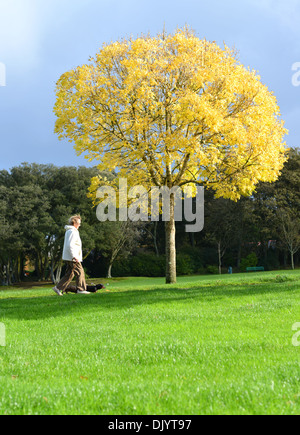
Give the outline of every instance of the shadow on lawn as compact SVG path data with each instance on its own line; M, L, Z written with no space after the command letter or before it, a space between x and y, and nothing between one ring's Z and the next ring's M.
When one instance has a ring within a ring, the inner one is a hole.
M184 303L194 300L200 302L211 302L219 300L223 298L233 298L247 296L287 293L299 288L299 283L295 282L291 283L258 283L241 285L227 286L215 285L203 287L181 288L163 288L144 290L133 290L105 293L100 293L93 295L70 295L59 298L49 291L49 296L26 297L13 297L6 299L0 299L0 321L5 321L5 319L36 320L57 317L66 317L70 314L82 313L86 311L95 311L122 310L142 305L165 304L176 302Z

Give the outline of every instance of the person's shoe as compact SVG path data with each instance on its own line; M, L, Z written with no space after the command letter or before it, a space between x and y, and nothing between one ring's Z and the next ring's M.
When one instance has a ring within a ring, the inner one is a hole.
M54 287L53 290L57 295L61 297L62 295L63 297L63 295L60 290L56 287Z
M92 293L85 291L77 290L77 294L81 294L88 295Z

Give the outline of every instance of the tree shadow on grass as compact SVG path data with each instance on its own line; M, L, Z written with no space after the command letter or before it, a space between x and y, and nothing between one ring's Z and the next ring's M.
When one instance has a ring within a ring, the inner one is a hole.
M164 287L153 289L120 291L100 293L93 295L70 295L60 298L51 294L51 290L49 290L49 296L21 297L12 297L5 299L0 299L0 323L6 319L37 320L59 317L67 317L71 314L79 315L85 312L97 312L123 310L143 305L148 306L156 304L168 304L176 302L182 303L187 302L196 301L201 304L201 302L218 302L222 299L248 297L250 296L289 293L299 288L299 283L295 282L291 283L261 283L238 285L229 285L195 286L190 288Z

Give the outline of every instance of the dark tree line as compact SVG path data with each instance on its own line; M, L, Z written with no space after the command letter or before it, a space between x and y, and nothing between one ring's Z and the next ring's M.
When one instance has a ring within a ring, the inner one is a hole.
M0 171L0 284L9 284L24 280L24 270L30 266L35 279L57 281L61 276L63 264L61 260L65 226L70 215L80 213L84 223L81 232L84 249L84 265L90 277L132 275L163 276L165 271L165 222L152 222L140 224L112 222L100 223L96 217L96 211L87 195L91 178L97 174L96 168L56 167L52 165L24 164L9 171ZM261 183L252 197L244 198L237 202L214 198L213 192L205 191L205 230L195 234L185 232L185 222L177 222L177 261L179 274L196 273L222 273L230 266L236 271L244 271L246 266L263 265L267 270L299 266L300 241L300 150L291 150L290 157L277 183ZM106 177L114 177L109 172Z
M132 231L128 231L122 246L115 246L119 235L116 229L106 224L100 224L96 217L96 213L91 200L87 196L91 180L97 173L96 169L83 167L56 167L51 165L24 164L9 171L0 171L0 283L10 284L24 279L24 271L29 264L34 271L34 278L41 280L51 280L56 283L60 278L62 271L62 251L65 232L64 228L70 216L80 213L82 217L84 224L81 230L81 237L83 242L85 259L94 257L96 263L110 261L112 256L115 259L126 250Z
M279 179L276 183L259 183L255 193L251 198L243 198L237 202L220 199L216 200L210 192L206 192L205 219L205 227L204 232L196 236L194 243L203 251L203 262L226 267L232 266L237 270L244 270L249 255L249 261L265 267L268 270L284 267L294 267L299 264L300 238L300 151L292 149L290 153L290 159L286 164Z

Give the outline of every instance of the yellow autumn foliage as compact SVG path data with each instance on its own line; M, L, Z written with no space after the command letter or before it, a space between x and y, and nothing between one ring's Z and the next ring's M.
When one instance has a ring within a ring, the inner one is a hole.
M221 48L214 42L199 39L191 30L183 28L170 35L164 34L155 37L145 36L104 45L89 63L63 74L57 83L55 111L57 119L55 131L61 137L72 141L78 154L85 153L91 161L96 160L100 170L116 170L120 177L128 179L128 185L159 186L189 186L199 184L213 188L217 196L237 200L243 195L251 195L259 181L275 182L287 158L287 149L284 138L287 133L282 120L276 98L261 81L257 72L244 67L238 60L235 52L227 46ZM91 195L95 194L101 180L96 177L92 180Z

